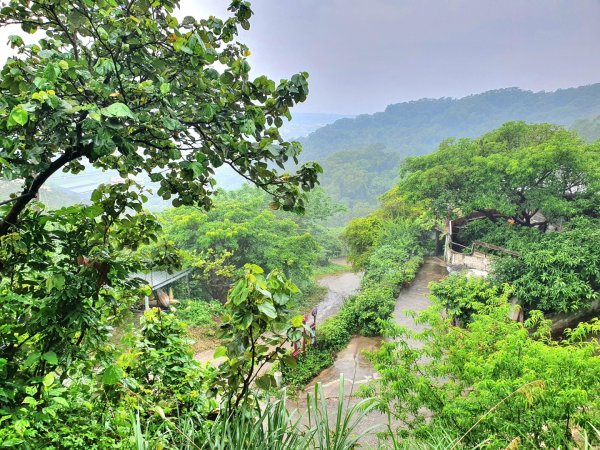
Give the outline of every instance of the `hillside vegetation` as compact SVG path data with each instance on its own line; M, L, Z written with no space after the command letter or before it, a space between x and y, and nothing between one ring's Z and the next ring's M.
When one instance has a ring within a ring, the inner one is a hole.
M572 125L571 129L578 133L586 142L590 143L600 139L600 116L595 116L597 117L576 120Z
M390 418L387 436L396 448L446 448L440 442L450 440L449 448L590 448L597 443L600 420L598 334L600 323L597 318L565 330L561 340L554 340L548 314L587 310L599 296L600 190L598 144L587 144L574 133L556 125L510 122L478 138L443 141L435 152L403 161L398 184L383 196L381 206L369 216L352 220L343 235L349 247L349 261L369 274L394 270L403 265L388 258L405 247L389 238L387 231L411 222L429 231L434 225L443 230L446 220L480 216L461 226L453 237L467 247L476 240L503 246L516 251L513 255L500 254L493 259L491 275L483 279L459 271L430 286L432 306L417 316L416 323L428 325L416 331L390 324L384 331L389 339L370 357L381 377L365 388L364 394L378 398L378 409ZM513 319L512 299L516 299L524 313L524 322Z
M419 155L433 151L440 142L450 137L474 137L493 129L508 121L519 120L538 123L546 122L570 126L575 120L600 115L600 84L547 92L533 92L515 88L494 90L457 99L450 98L424 99L390 105L383 112L339 120L316 131L301 141L304 147L303 159L321 159L335 152L363 148L375 144L383 144L388 151L396 152L404 156Z

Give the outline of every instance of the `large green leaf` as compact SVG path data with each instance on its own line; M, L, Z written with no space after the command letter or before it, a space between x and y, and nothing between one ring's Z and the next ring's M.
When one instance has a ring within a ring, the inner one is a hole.
M119 367L115 365L111 365L105 369L102 375L101 380L103 384L109 385L113 385L117 383L122 379L124 375L124 371Z
M277 386L274 376L270 374L266 374L262 376L261 376L256 379L256 385L260 388L264 390L273 389L271 388L276 388Z
M265 302L263 303L259 303L257 306L260 312L261 312L271 319L273 319L277 317L277 313L272 303L270 302Z
M107 117L123 118L127 117L130 118L135 119L135 115L132 112L128 106L123 103L119 102L115 102L107 107L101 109L101 114Z
M56 352L50 351L48 352L47 352L42 355L42 359L46 360L49 363L53 365L57 365L58 364L58 360Z
M12 110L9 116L8 123L9 127L17 125L24 126L28 121L29 117L29 113L24 109L22 105L16 105Z
M218 358L227 356L227 348L224 346L220 346L215 349L213 356L215 359Z

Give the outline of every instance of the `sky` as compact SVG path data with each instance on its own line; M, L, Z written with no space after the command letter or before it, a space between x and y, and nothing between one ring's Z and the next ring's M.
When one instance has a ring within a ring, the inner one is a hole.
M422 98L457 97L505 87L519 87L536 91L571 87L600 82L600 0L255 0L252 4L254 14L249 31L241 33L240 38L252 51L249 61L256 76L264 74L276 80L289 77L299 71L309 71L310 95L306 102L294 109L299 112L336 113L353 115L381 111L389 104ZM212 14L226 17L228 0L181 0L181 14L202 17ZM0 30L0 62L7 56L6 30Z
M383 110L389 104L422 98L459 97L488 90L514 86L537 91L571 87L600 82L600 0L256 0L251 4L254 11L250 30L239 37L253 51L249 61L257 74L265 74L277 80L300 71L310 72L310 98L296 110L304 112L326 112L348 114L370 113ZM224 0L182 0L182 13L197 16L216 14L222 17L228 3Z

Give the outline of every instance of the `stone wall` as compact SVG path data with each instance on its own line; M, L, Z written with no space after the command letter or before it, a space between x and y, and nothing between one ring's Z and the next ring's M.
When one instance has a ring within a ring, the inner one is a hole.
M482 276L486 276L491 269L491 256L481 252L475 251L469 254L457 252L446 247L446 262L451 271L458 270L462 270L466 269L474 271Z

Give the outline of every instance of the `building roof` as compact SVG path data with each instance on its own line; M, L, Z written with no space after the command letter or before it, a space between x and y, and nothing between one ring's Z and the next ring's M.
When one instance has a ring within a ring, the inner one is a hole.
M158 270L152 271L148 273L137 273L132 275L131 278L139 278L144 280L151 286L152 290L155 290L169 285L183 277L189 274L192 270L192 268L188 268L174 273L170 273L166 271Z

